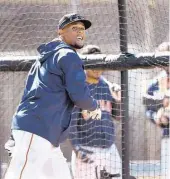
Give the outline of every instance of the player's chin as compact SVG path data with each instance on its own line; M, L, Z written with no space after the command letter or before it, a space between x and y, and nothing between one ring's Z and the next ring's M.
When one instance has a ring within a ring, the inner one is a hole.
M93 77L97 80L99 80L101 75L96 75Z
M77 42L76 44L75 42L74 48L79 49L83 48L84 46L84 42Z

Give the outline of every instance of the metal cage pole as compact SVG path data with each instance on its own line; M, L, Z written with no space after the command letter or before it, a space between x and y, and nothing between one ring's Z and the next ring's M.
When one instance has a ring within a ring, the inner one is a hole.
M128 97L128 71L126 70L122 71L121 72L121 96L122 94L121 101L122 119L122 179L128 179L130 178L129 169L129 120L128 122L129 115L128 110L129 112ZM128 52L127 41L127 24L126 5L126 0L118 0L119 21L119 25L120 41L120 49L121 53L126 53Z
M0 157L0 179L1 179L2 172L1 169L2 166L1 159Z

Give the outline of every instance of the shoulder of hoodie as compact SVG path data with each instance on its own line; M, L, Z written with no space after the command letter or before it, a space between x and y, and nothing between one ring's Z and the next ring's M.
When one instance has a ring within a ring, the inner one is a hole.
M68 57L67 56L70 58L76 58L80 59L79 54L78 56L77 52L70 48L69 48L65 47L67 48L62 48L58 50L55 54L56 57L57 55L58 59L57 61L58 61L64 57Z

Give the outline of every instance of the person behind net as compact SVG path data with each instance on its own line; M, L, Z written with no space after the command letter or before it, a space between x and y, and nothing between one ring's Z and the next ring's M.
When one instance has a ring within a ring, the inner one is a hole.
M78 14L73 13L71 14L66 14L60 19L58 27L58 35L59 37L48 43L42 45L38 47L38 52L40 53L40 57L32 66L29 72L25 87L23 96L16 112L13 117L12 124L12 132L14 137L15 145L12 158L6 173L5 175L5 179L71 179L69 168L59 148L60 143L67 138L71 117L73 107L76 106L89 112L93 119L100 119L101 115L101 111L97 107L97 102L91 95L88 87L86 83L86 77L83 66L83 63L76 51L84 46L85 34L86 30L91 26L91 22Z
M163 104L161 104L165 94L170 85L169 78L170 75L169 66L167 67L163 67L163 68L159 74L153 79L152 80L148 87L145 95L144 96L144 101L146 108L146 117L149 119L155 124L156 114L158 110L162 105ZM164 43L160 44L156 50L156 52L161 52L170 51L170 42L162 42Z
M170 154L169 152L170 146L169 130L170 112L170 88L165 95L163 101L163 105L158 111L156 115L155 123L160 127L163 129L163 134L161 142L161 172L164 177L165 175L165 179L169 179L168 174L168 170L170 167L170 160L169 162L168 158Z
M148 119L149 119L155 124L162 128L161 152L161 173L162 175L166 175L167 179L169 179L170 177L167 176L168 169L170 162L168 162L168 155L170 145L169 138L169 116L167 115L170 115L169 110L169 100L170 80L169 65L168 67L164 67L162 71L159 74L159 75L154 78L149 86L147 91L147 95L145 95L145 100L147 101L146 106L146 115ZM170 42L162 42L164 43L160 44L156 50L156 52L160 52L163 53L167 51L170 51Z
M114 102L117 106L117 116L114 116L114 118L120 119L120 104L121 98L120 93L121 93L119 85L108 82L105 78L101 76L103 71L101 70L90 70L86 70L87 83L89 87L92 96L97 100L102 112L101 120L96 120L92 119L88 111L75 108L72 115L72 119L69 138L73 147L71 166L74 179L109 179L113 177L117 179L121 179L121 160L117 149L115 143L115 128L112 115L112 105ZM101 51L99 47L94 45L86 45L81 52L82 55L91 54L101 54Z
M164 77L160 83L160 87L162 86L161 90L164 91L164 95L162 103L162 107L160 107L156 114L155 121L155 122L158 126L162 128L163 131L161 143L161 171L163 176L164 174L165 178L165 179L169 179L170 177L170 160L168 160L168 156L170 159L170 152L169 154L170 144L169 132L170 110L170 71L169 66L167 67L165 67L164 71L160 72L165 75L164 76L162 75ZM159 52L163 52L170 51L170 42L162 42L164 43L160 44L157 50ZM168 174L168 169L169 171L169 177Z

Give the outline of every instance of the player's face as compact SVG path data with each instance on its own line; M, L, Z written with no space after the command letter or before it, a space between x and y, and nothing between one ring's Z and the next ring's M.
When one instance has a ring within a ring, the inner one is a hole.
M170 89L170 77L168 77L167 80L167 88Z
M75 22L73 23L72 23L66 26L64 29L60 30L59 29L59 33L62 37L64 42L65 42L70 45L74 48L76 49L80 49L84 46L85 34L85 28L83 23L81 22Z
M167 67L163 67L166 72L169 73L170 71L170 67L168 65Z
M163 105L164 107L168 107L170 102L170 99L167 97L163 99Z
M103 70L86 70L86 73L88 77L96 79L99 79L103 72Z

